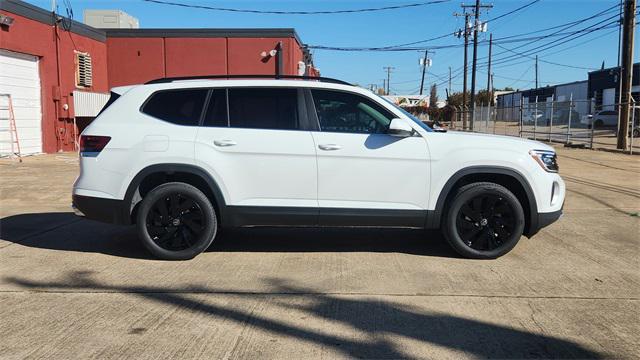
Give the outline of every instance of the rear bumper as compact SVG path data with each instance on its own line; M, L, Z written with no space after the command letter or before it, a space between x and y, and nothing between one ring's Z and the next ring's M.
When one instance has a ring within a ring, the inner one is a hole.
M131 224L129 215L123 200L119 200L102 198L77 195L72 195L72 207L76 215L86 217L87 219L99 221L108 223L126 225Z

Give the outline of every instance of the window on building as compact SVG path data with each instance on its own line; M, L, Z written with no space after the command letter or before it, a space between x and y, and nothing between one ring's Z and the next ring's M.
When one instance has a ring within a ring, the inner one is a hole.
M165 90L154 93L146 102L143 106L142 112L149 115L165 121L179 125L192 126L198 126L207 95L209 89L181 89L179 90Z
M76 87L92 87L92 65L91 56L87 53L75 52L76 74Z
M333 132L360 133L378 134L387 132L390 123L394 116L388 111L381 106L366 98L356 94L344 92L328 90L312 90L312 93L320 125L322 131Z
M299 129L299 117L297 103L297 90L285 88L229 88L228 93L229 119L230 127L243 128L278 129L281 130L295 130Z
M211 96L208 103L208 107L204 119L203 126L214 127L228 127L228 115L227 106L226 89L213 89Z

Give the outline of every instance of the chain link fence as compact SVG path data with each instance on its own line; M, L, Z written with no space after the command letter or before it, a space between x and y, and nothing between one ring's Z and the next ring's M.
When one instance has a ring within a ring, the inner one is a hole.
M472 111L467 107L457 107L451 121L445 124L451 129L520 137L543 141L561 143L571 146L599 149L617 149L618 119L619 104L605 106L599 110L595 110L591 100L576 100L570 99L566 101L534 101L510 107L478 106ZM629 139L626 151L630 153L640 153L640 104L631 102L631 119L628 130Z

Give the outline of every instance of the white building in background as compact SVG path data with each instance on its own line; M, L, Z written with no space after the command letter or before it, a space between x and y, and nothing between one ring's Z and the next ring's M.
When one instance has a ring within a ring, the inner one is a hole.
M382 97L387 99L400 106L408 106L406 107L415 106L422 106L429 107L430 95L386 95Z
M139 29L139 20L123 11L119 10L102 10L88 9L84 11L84 18L83 20L85 24L96 28L107 29Z

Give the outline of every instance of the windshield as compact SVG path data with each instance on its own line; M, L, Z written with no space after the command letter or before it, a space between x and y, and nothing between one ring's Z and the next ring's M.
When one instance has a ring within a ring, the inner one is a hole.
M428 132L433 132L433 130L421 120L414 115L405 110L391 101L381 96L374 93L374 95L375 95L386 102L390 104L400 111L417 124L422 128Z

